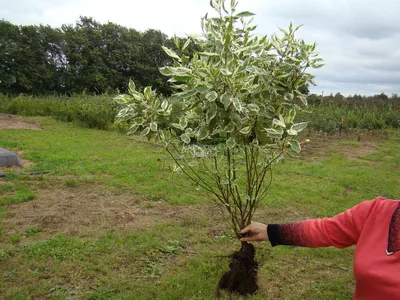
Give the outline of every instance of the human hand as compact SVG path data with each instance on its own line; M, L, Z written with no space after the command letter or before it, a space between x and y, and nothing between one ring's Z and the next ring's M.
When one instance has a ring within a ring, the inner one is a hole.
M252 222L252 223L243 229L238 233L243 234L249 233L248 234L248 236L240 239L241 242L264 241L268 240L267 225L260 223L256 222Z

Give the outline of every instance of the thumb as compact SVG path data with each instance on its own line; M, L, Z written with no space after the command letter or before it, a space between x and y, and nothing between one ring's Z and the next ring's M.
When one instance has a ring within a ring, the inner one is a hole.
M244 234L249 232L250 230L251 225L246 226L244 229L243 228L240 232L240 234Z

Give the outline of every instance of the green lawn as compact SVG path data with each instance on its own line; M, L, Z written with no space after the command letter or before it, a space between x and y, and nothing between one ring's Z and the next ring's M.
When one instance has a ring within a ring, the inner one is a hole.
M228 266L228 260L222 257L239 248L239 244L206 195L181 177L171 173L168 157L162 149L145 141L110 132L86 129L44 118L33 118L43 123L44 131L16 130L0 130L0 147L22 152L22 157L34 163L27 171L52 170L50 174L32 176L11 174L0 180L0 299L214 299L216 283ZM290 159L275 168L274 181L268 198L261 204L257 217L258 221L274 223L296 221L309 217L331 216L362 201L381 195L391 198L399 198L400 132L394 131L388 140L379 142L374 152L352 159L345 153L361 151L364 143L352 141L332 142L320 146L323 151L315 160L306 155L298 159ZM312 249L289 247L272 248L267 243L257 244L257 256L260 263L258 294L248 299L350 299L354 286L352 271L353 248L341 250L332 248ZM71 215L63 215L62 211L46 211L51 202L58 202L56 208L63 209ZM43 215L59 217L58 221L40 221L42 208ZM129 219L122 207L138 219ZM87 225L83 215L87 212Z

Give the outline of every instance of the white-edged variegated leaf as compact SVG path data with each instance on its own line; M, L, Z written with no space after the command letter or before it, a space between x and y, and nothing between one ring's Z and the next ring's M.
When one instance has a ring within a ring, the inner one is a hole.
M223 68L220 69L221 74L225 75L226 76L231 76L233 73L227 69Z
M259 112L260 108L257 104L251 103L247 105L247 107L250 111L255 112Z
M306 128L309 122L300 122L302 123L297 123L292 125L291 128L291 130L293 130L297 132L300 132Z
M135 92L136 90L135 84L133 80L130 79L129 82L129 86L128 84L129 91L131 94Z
M156 132L158 128L158 126L156 122L151 122L149 128L150 126L151 131Z
M245 135L249 135L247 134L251 133L253 126L248 126L243 128L240 130L240 134L241 133Z
M186 76L190 74L191 74L192 70L184 67L172 67L166 66L168 67L163 67L159 69L161 74L165 76Z
M269 129L265 129L266 132L269 137L274 138L281 138L283 133L283 131L279 131L275 129L271 128L267 128Z
M145 127L147 128L144 128L140 134L142 136L146 136L150 131L150 127Z
M164 99L161 104L161 109L166 110L169 106L170 105L168 101L165 99Z
M198 52L199 55L202 56L214 57L218 57L219 55L218 53L206 52Z
M235 125L231 123L224 128L224 132L231 133L235 130Z
M285 123L281 120L277 119L273 119L273 124L281 127L286 128L286 127Z
M191 140L191 139L188 135L184 133L184 135L183 133L180 137L183 142L187 144L189 144Z
M205 127L201 127L198 134L197 138L198 140L202 140L208 137L208 131L207 127L203 126Z
M192 39L188 38L185 43L183 47L182 46L182 51L184 51L190 44L191 40Z
M295 109L291 109L289 112L288 119L288 123L290 123L288 124L293 123L294 120L296 115L296 111Z
M239 99L237 98L233 98L231 99L234 106L237 111L242 112L242 107Z
M242 18L254 16L255 14L249 11L245 11L241 12L234 16L236 18Z
M218 95L215 91L211 91L206 94L206 99L211 102L215 101L217 99Z
M187 118L184 116L182 118L181 116L179 123L182 129L185 129L188 124Z
M178 123L171 123L171 127L172 126L180 130L184 130L184 128L182 128L182 126Z
M164 46L162 46L162 48L165 52L166 54L172 58L177 59L175 60L181 61L181 59L177 54L176 52Z
M140 125L135 123L136 124L131 125L129 129L129 133L135 133L138 129Z
M126 117L128 113L132 110L132 108L128 106L129 107L124 108L121 110L119 112L117 116L117 119L122 119Z
M290 141L289 141L291 149L295 152L298 153L300 153L301 149L300 143L296 140L292 140Z
M288 135L292 135L293 136L297 135L297 131L290 129L288 130L287 131Z
M285 100L288 101L292 101L294 99L294 95L291 93L286 93L284 97Z
M143 125L144 121L145 121L144 118L140 117L138 117L134 119L133 118L132 122L139 125Z
M227 110L228 110L229 107L231 103L231 99L229 94L228 93L224 93L221 97L221 101L224 106L224 109Z
M114 98L113 100L119 104L123 105L127 105L127 104L132 101L130 101L130 97L127 95L121 94L123 95L119 95L115 97Z
M226 146L230 149L234 148L236 146L236 142L234 138L235 137L230 137L226 142Z
M303 95L300 95L299 98L306 107L308 104L307 98Z

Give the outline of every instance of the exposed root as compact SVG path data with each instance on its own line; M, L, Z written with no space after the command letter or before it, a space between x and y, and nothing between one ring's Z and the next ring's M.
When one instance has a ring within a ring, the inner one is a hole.
M257 272L258 264L255 260L255 249L253 245L248 243L242 243L240 250L235 252L231 255L230 270L223 275L219 282L217 292L217 297L219 297L219 290L225 290L232 293L237 293L241 295L247 295L256 293L258 289L257 280Z

